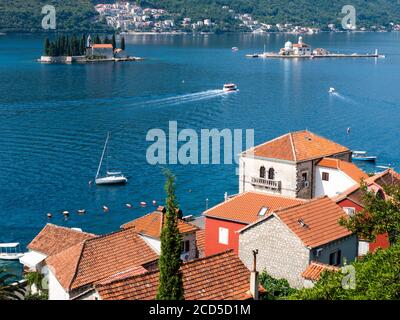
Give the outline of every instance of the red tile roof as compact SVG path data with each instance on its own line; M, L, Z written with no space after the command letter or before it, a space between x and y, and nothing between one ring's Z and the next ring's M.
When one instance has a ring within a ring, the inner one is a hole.
M97 49L113 49L113 48L112 44L94 44L93 43L92 48Z
M183 277L184 293L185 300L241 300L252 299L249 291L250 285L250 272L233 251L229 251L191 261L183 264L181 268ZM148 273L114 281L110 283L96 285L96 288L101 298L105 300L154 300L158 289L159 271L148 272ZM260 293L265 291L260 285Z
M350 236L351 232L344 227L340 226L338 222L340 218L346 216L342 208L340 207L328 197L323 197L312 200L304 204L289 208L277 211L275 213L279 218L282 221L291 229L293 233L297 235L307 247L314 248L344 237ZM304 222L305 226L300 223L300 220Z
M349 152L349 149L341 145L306 130L286 134L245 151L245 154L254 154L254 156L284 160L299 162L309 160L316 159L333 155L346 152Z
M205 230L198 230L196 233L196 245L199 252L203 252L204 254L205 248Z
M313 261L306 269L302 274L302 277L306 279L314 281L318 281L322 272L327 270L330 271L338 271L341 269L339 268L334 266L328 265L322 263L316 262Z
M210 209L204 212L204 216L226 220L235 221L246 224L252 223L263 217L258 215L262 207L266 207L269 208L265 215L276 210L293 206L305 202L305 200L286 197L275 195L270 195L258 192L249 191L235 196L226 201L221 203Z
M133 228L137 232L144 235L154 238L159 239L160 237L162 227L161 224L161 217L163 214L161 211L155 211L146 215L129 222L121 226L122 229ZM192 224L186 222L178 218L178 228L181 234L196 232L199 228ZM166 218L165 213L164 215L164 223ZM163 207L160 207L160 210L162 210Z
M125 272L135 266L144 266L157 260L158 256L136 232L132 229L127 229L95 238L86 240L72 247L46 259L46 263L53 271L58 280L65 290L69 290L78 288L107 278L121 272Z
M291 231L301 240L306 247L314 248L328 243L351 235L351 232L339 225L338 221L341 217L345 217L346 215L342 208L326 196L322 198L317 198L301 204L284 209L278 210L272 213L268 216L241 229L239 232L242 232L259 224L273 216L277 217L281 221L288 226Z
M96 237L96 235L89 233L83 232L69 228L55 225L48 223L31 242L28 246L28 249L40 252L45 254L49 256L56 254L81 242L87 239L90 239Z
M339 170L343 172L352 179L356 182L358 183L362 180L366 180L369 176L354 164L350 162L345 161L333 158L323 158L323 159L319 161L317 165L320 166Z

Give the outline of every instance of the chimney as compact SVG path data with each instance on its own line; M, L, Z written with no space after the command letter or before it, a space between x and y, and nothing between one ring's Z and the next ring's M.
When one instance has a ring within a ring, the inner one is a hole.
M258 273L256 267L256 262L258 251L258 249L254 250L253 251L253 269L250 274L250 292L254 300L258 300L259 298L259 284Z
M224 201L227 201L228 199L228 194L226 191L224 194Z

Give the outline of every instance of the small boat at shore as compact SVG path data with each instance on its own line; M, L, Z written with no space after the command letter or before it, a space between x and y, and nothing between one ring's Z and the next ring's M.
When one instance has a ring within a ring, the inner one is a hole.
M362 161L375 162L377 158L377 156L372 156L368 155L366 151L353 151L352 158L353 160L358 161Z
M110 134L108 132L106 141L103 150L102 154L98 168L95 179L95 183L98 185L109 185L122 184L126 184L128 179L120 172L112 172L107 170L105 176L101 177L100 176L99 177L102 164L106 151L108 152L107 144L108 144ZM107 168L108 166L108 156L107 158Z
M224 92L230 92L237 91L238 89L236 84L231 83L229 84L224 84L223 89Z
M0 243L0 260L17 260L23 256L24 255L21 251L20 247L20 243Z

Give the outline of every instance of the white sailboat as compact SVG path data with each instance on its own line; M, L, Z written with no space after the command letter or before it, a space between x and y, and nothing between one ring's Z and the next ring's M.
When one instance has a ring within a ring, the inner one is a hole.
M108 167L105 176L100 176L100 172L105 153L108 151L107 146L110 135L110 133L108 132L106 141L103 150L102 154L98 168L95 179L95 183L98 185L125 184L129 180L120 172L114 172L108 171ZM108 161L108 156L107 158L107 163Z

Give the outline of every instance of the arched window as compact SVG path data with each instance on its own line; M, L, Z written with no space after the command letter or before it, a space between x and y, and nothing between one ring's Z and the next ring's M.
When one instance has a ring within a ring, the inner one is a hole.
M268 179L270 180L274 180L275 176L275 172L273 168L270 168L268 172Z
M260 167L260 169L259 174L260 178L265 178L266 174L266 170L264 166Z
M381 200L385 200L385 195L383 191L384 190L379 189L376 194L377 198Z

